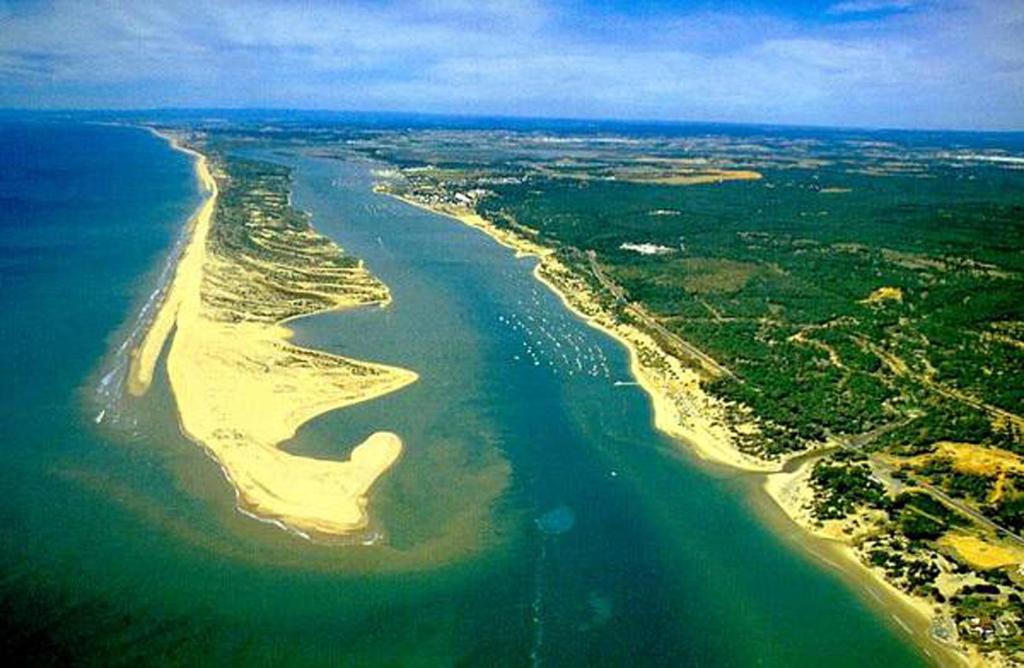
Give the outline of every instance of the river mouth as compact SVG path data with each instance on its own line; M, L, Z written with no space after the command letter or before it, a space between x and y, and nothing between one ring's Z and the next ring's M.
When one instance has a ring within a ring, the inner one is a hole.
M20 507L5 536L5 601L37 600L10 612L8 625L39 629L87 659L116 655L139 661L269 661L310 666L341 662L362 665L521 664L844 665L914 665L923 661L894 625L875 615L841 582L772 533L751 510L734 477L704 470L652 427L649 400L631 381L624 349L577 319L532 274L533 261L518 259L480 233L373 193L369 163L273 154L296 168L294 203L312 213L315 227L365 262L393 291L390 306L318 315L291 323L298 344L414 369L421 382L380 399L333 412L308 423L285 447L294 452L334 458L378 428L399 432L408 450L372 491L370 513L385 539L374 545L315 545L240 515L215 463L179 434L164 375L157 375L152 394L133 406L140 430L128 439L107 431L55 389L59 426L34 425L48 439L68 444L21 471L10 502ZM166 158L174 153L151 137L143 148ZM99 354L92 348L80 352L83 377ZM25 426L17 434L29 444L41 441ZM187 185L191 169L182 162L178 180ZM195 194L182 187L183 202Z
M546 638L531 654L572 662L581 656L559 645L582 634L603 637L588 641L614 654L642 645L650 657L737 656L725 647L736 619L756 639L741 651L797 659L839 650L844 618L864 621L877 651L897 651L905 662L919 660L894 637L891 619L880 623L828 575L751 517L746 477L696 464L678 445L652 428L650 402L631 376L622 345L584 324L532 276L533 259L519 259L479 232L372 192L374 164L297 155L286 161L296 169L295 205L312 212L317 228L360 257L391 288L394 302L382 311L328 314L296 323L297 342L416 369L422 378L415 388L323 418L301 432L293 446L310 455L333 436L347 442L374 428L396 429L409 444L409 454L382 485L375 499L377 516L395 544L402 545L409 511L391 504L390 492L399 487L403 500L426 504L430 494L420 479L433 465L416 457L455 451L463 464L426 475L429 480L464 480L480 459L506 462L508 481L481 524L506 540L485 543L492 552L518 555L536 564L530 615L534 633ZM806 585L828 589L829 618L816 620L837 642L806 643L786 637L775 655L775 630L753 627L751 611L806 606ZM764 577L792 577L794 590L764 591ZM443 511L434 517L441 527L461 525L461 517ZM746 586L735 587L737 569ZM701 591L699 604L689 597Z

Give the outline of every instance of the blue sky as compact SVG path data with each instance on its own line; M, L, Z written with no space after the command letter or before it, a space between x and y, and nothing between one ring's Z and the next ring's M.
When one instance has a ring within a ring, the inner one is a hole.
M180 0L55 0L51 2L0 0L0 106L39 108L278 107L313 109L413 111L468 114L719 121L913 128L1024 129L1024 0L842 0L698 2L599 0L420 0L409 2L321 2Z

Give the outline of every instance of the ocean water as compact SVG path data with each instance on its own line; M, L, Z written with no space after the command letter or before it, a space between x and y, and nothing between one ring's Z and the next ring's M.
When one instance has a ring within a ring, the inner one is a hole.
M287 447L295 452L339 458L374 429L394 429L407 443L403 457L376 487L371 507L375 545L323 546L310 544L235 512L231 491L204 452L179 436L164 377L143 401L116 392L120 349L131 338L199 195L188 158L141 130L84 124L0 124L0 354L3 358L0 463L0 625L3 651L42 658L127 663L207 662L375 665L738 665L803 666L917 665L926 662L884 610L869 607L854 581L840 578L762 520L749 476L699 465L651 427L649 401L629 377L625 350L574 317L530 275L532 260L519 260L478 232L370 192L373 164L273 154L296 167L295 204L312 212L317 227L364 260L393 289L392 305L317 316L293 323L298 342L369 360L399 364L420 372L421 381L400 392L311 421Z

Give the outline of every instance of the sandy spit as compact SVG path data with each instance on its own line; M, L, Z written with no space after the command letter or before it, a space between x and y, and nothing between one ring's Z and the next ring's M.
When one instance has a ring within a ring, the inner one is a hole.
M307 537L338 537L360 531L368 525L367 496L375 481L397 461L403 448L399 436L389 432L377 432L353 449L347 461L331 461L293 455L280 449L280 444L293 436L301 425L320 414L393 392L415 381L418 376L410 370L353 360L290 344L291 331L281 323L223 319L204 301L203 296L230 297L230 288L204 278L232 275L232 259L213 252L208 244L219 188L206 157L166 136L174 147L194 156L197 176L209 194L189 223L189 240L177 266L173 282L145 338L133 353L129 377L129 393L140 397L149 390L160 354L170 339L166 366L182 432L207 450L236 491L239 510ZM355 305L340 297L333 308Z

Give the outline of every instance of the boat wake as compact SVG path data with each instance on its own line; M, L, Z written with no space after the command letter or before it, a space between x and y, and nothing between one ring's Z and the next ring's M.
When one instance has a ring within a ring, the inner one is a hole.
M547 542L549 538L545 536L541 542L541 550L536 565L533 600L531 604L531 617L534 629L533 640L529 657L531 666L537 667L541 664L540 655L543 643L544 632L543 621L544 595L543 584L547 550Z
M563 504L552 509L535 519L535 525L542 535L540 553L536 563L536 568L534 580L534 596L531 606L531 617L534 628L534 637L529 657L531 666L539 666L541 662L541 650L543 645L544 635L543 617L544 613L544 580L548 551L548 543L571 530L575 526L576 517L571 507Z

